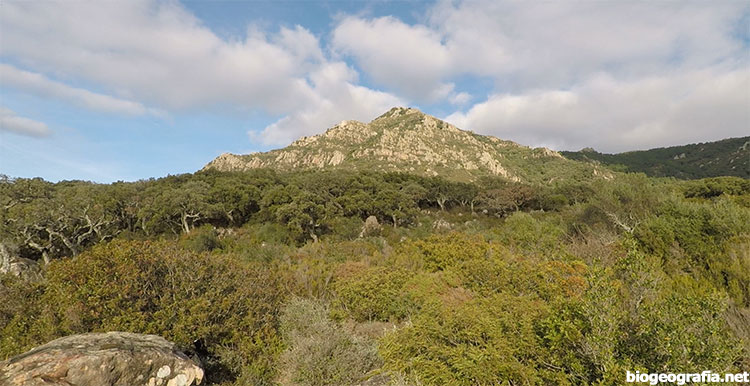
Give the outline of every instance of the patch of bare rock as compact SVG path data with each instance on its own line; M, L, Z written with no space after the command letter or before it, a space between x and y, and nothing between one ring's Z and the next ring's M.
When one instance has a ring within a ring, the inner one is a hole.
M0 385L7 386L90 386L187 386L200 384L203 378L203 370L198 364L177 349L174 344L158 336L121 332L108 332L73 335L57 339L0 363Z

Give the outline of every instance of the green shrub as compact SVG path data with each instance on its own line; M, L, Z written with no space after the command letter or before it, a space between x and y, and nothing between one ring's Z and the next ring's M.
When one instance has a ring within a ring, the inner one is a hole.
M750 211L723 197L713 202L690 202L674 200L668 202L658 209L658 217L649 218L635 232L636 239L645 251L662 258L666 266L677 272L692 272L696 278L706 278L717 288L721 288L729 292L735 302L750 307L750 263L742 248L748 246L747 236L750 232Z
M685 182L683 189L685 197L690 198L698 197L705 198L717 197L723 195L746 195L750 194L750 180L737 177L717 177Z
M426 384L473 385L522 384L543 384L551 378L535 370L539 358L544 355L544 350L539 344L534 331L535 322L548 312L546 305L532 296L517 297L503 294L444 305L439 301L426 305L422 312L412 319L412 323L385 336L378 347L386 370L404 373L422 380Z
M417 266L422 266L429 271L434 271L445 270L466 260L484 257L488 252L490 248L489 244L480 236L471 236L463 233L453 232L445 235L433 235L421 240L411 241L404 243L398 251L398 259L405 261L411 260L421 263Z
M215 249L222 247L222 244L218 237L216 229L213 226L205 225L195 229L189 233L184 235L180 238L179 245L188 250L196 252L209 252Z
M554 256L562 252L559 247L564 233L563 229L550 221L544 219L540 220L529 214L524 212L516 212L509 216L501 227L493 228L493 234L505 245L509 246L516 252L527 254L543 254L550 257Z
M40 299L44 293L44 285L39 283L29 283L9 274L0 274L0 361L7 359L12 356L20 353L40 343L53 339L55 336L35 322L43 314L43 308Z
M372 267L354 273L350 276L338 279L334 286L335 297L333 301L334 313L337 317L350 317L358 321L369 321L376 320L385 321L402 319L408 315L414 307L414 303L403 290L405 284L412 274L407 270L382 267Z
M335 217L332 219L328 220L326 226L331 232L330 236L336 240L352 240L357 238L362 230L364 222L359 217Z
M628 342L623 354L631 357L634 362L647 369L678 369L695 367L698 362L702 368L728 369L728 372L742 371L734 365L742 358L742 343L733 336L724 318L728 299L720 292L712 289L703 282L694 280L685 274L672 281L672 285L658 300L644 305L631 338Z

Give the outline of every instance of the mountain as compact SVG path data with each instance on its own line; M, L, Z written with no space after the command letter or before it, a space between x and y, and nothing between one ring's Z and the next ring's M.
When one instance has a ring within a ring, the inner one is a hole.
M344 121L330 128L323 134L299 139L287 147L267 152L246 155L222 154L203 168L225 171L247 170L257 168L271 168L283 170L316 169L346 169L407 172L427 176L440 176L457 181L471 181L486 176L496 176L519 182L547 183L555 180L573 178L577 179L608 178L613 174L599 165L570 160L547 148L532 148L489 136L484 136L460 129L448 123L413 108L395 107L368 123L356 121Z
M616 154L603 154L589 148L576 152L562 151L562 155L570 159L598 163L610 166L618 170L633 172L642 172L650 176L663 177L670 176L682 179L695 179L722 176L734 176L746 178L750 178L750 137L724 139L720 141L652 149L643 151L633 151Z

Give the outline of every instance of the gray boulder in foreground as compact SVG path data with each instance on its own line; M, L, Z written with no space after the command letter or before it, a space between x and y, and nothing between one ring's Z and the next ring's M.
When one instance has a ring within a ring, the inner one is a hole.
M23 385L28 386L44 385L87 386L186 386L202 383L203 369L183 353L177 350L174 344L158 336L120 332L108 332L76 335L59 338L6 361L0 362L0 385L5 386Z

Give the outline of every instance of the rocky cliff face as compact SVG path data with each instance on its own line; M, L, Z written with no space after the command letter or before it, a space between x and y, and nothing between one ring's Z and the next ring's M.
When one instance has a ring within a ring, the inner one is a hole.
M194 362L176 349L173 344L158 336L119 332L104 333L74 335L54 340L0 364L0 385L13 386L95 385L100 386L187 386L201 383L204 371Z
M286 148L248 155L222 154L203 168L227 171L239 171L257 168L272 168L284 170L338 168L385 171L399 171L431 176L439 175L455 180L472 180L484 176L498 176L514 181L549 181L555 178L553 170L565 165L580 167L577 163L565 159L558 153L545 148L534 149L511 142L462 130L448 123L423 113L417 109L396 107L368 123L353 121L344 121L329 129L323 134L299 139ZM586 166L586 173L594 175L594 166Z

